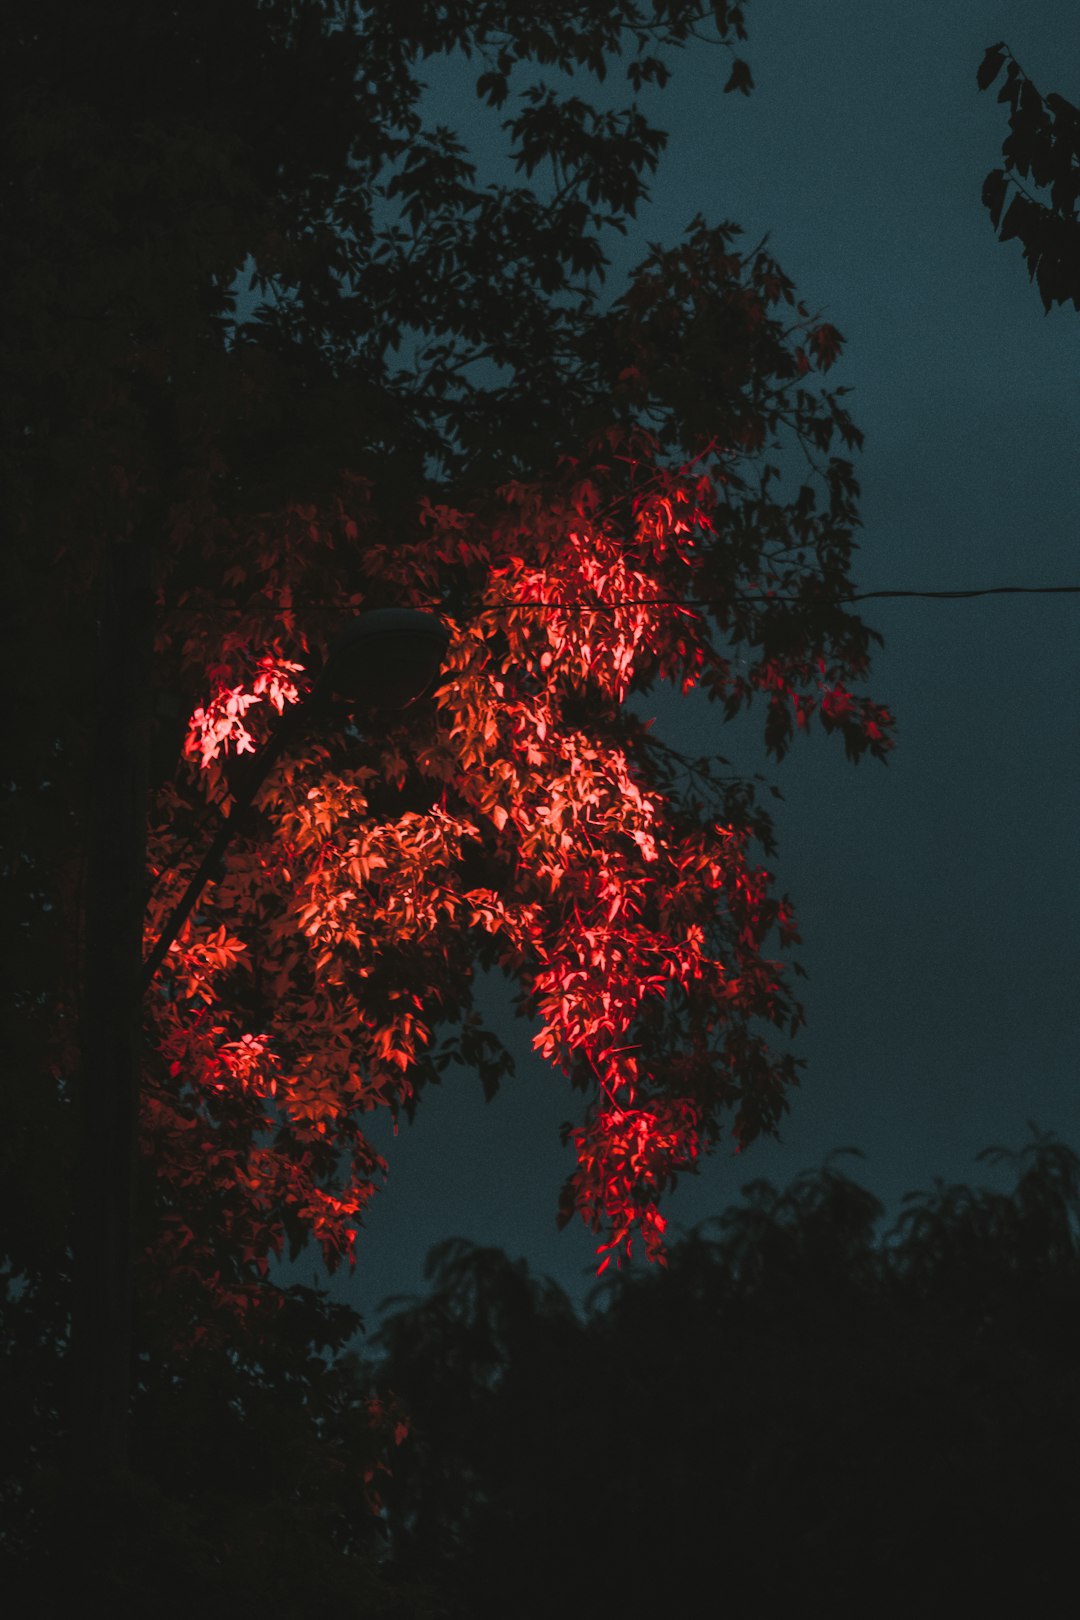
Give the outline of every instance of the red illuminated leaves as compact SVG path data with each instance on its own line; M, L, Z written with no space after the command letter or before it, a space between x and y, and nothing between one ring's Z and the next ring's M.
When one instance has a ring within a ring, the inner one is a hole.
M390 542L373 527L359 480L326 512L296 507L274 535L256 527L235 584L251 580L257 597L223 639L216 618L182 640L183 667L206 681L186 741L187 779L163 792L150 855L158 880L147 926L152 935L197 859L206 802L226 798L228 757L259 743L299 692L296 678L334 628L297 605L333 589L346 615L371 597L440 610L452 638L436 691L426 708L371 735L323 727L286 750L169 960L150 1014L162 1072L147 1094L147 1137L163 1154L177 1194L202 1202L244 1261L230 1291L244 1299L244 1266L261 1272L271 1254L314 1237L330 1263L352 1255L357 1223L385 1168L360 1129L366 1111L407 1109L452 1058L474 1065L490 1095L505 1067L496 1042L472 1022L471 982L476 966L503 965L539 1024L534 1048L588 1097L584 1119L570 1131L578 1162L560 1209L595 1228L605 1257L625 1255L638 1232L651 1259L662 1257L661 1196L716 1140L729 1107L741 1142L775 1128L796 1075L794 1060L772 1054L760 1027L794 1033L803 1017L768 941L797 942L795 918L751 853L770 828L745 785L701 786L624 705L663 678L684 691L700 685L732 712L765 700L765 737L779 754L816 713L854 755L889 748L891 716L851 690L867 666L858 622L815 608L812 563L791 562L794 545L826 550L835 583L850 515L847 476L835 471L827 511L801 493L786 509L749 496L734 453L671 468L643 429L614 426L558 480L509 486L479 514L423 499L413 531ZM160 1237L179 1264L212 1275L215 1259L190 1220ZM763 262L755 312L786 296L784 280ZM840 334L817 326L807 343L821 365L834 358Z
M232 688L221 685L205 707L199 706L192 715L185 744L185 752L189 757L196 758L204 770L228 748L237 754L256 751L254 741L243 721L247 711L261 699L256 694L247 692L240 686Z
M833 326L824 322L809 332L807 341L822 370L828 370L835 362L839 355L844 340L841 333Z
M618 1262L631 1255L634 1229L640 1231L647 1259L664 1262L663 1233L667 1224L656 1207L658 1198L673 1184L679 1172L691 1167L700 1150L698 1123L692 1105L681 1101L640 1108L625 1108L612 1101L597 1111L589 1124L571 1132L580 1167L570 1181L574 1197L562 1209L563 1225L575 1209L598 1231L607 1226L611 1235L596 1250L603 1257L597 1270L602 1274L613 1258Z
M223 923L217 929L201 938L190 938L190 929L172 948L170 954L177 991L189 1001L197 999L209 1005L218 999L220 977L242 961L247 948L244 940L228 934Z
M206 773L206 794L226 811L232 802L224 765L227 758L244 755L254 756L267 734L262 726L253 731L247 721L251 711L266 702L280 715L288 705L298 703L301 693L291 676L303 673L304 665L267 650L252 658L250 650L242 662L251 666L250 686L245 682L230 684L234 673L224 664L211 672L217 676L214 690L206 702L196 707L189 720L183 746L184 755Z
M276 658L271 654L263 654L257 661L257 672L253 684L253 695L257 698L265 696L280 716L288 704L296 704L301 694L290 676L303 672L303 665L294 661Z

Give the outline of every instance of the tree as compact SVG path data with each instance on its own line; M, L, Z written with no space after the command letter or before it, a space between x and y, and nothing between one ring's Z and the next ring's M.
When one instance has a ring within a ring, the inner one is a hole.
M705 691L729 715L760 701L775 755L816 715L854 757L887 755L892 717L856 690L876 637L849 607L858 487L847 451L861 442L840 397L821 383L843 340L803 304L764 244L740 252L736 226L693 220L680 246L652 248L619 299L601 302L604 232L626 229L664 142L638 109L600 110L564 90L560 73L603 75L623 51L632 88L667 80L667 57L704 23L684 0L536 8L247 3L75 12L58 1L8 21L9 104L20 165L4 203L14 255L6 453L14 526L12 661L34 675L12 767L10 847L19 888L12 998L23 1070L10 1163L14 1233L8 1267L37 1323L63 1320L72 1241L92 1254L96 1229L42 1182L46 1161L92 1139L88 1182L125 1245L124 1146L92 1089L122 1046L139 1094L136 1367L142 1399L229 1354L262 1378L280 1324L310 1306L270 1280L270 1259L316 1240L329 1267L352 1257L357 1223L385 1168L362 1131L370 1109L410 1110L451 1061L465 1063L494 1091L510 1060L471 1008L474 972L499 964L540 1026L536 1045L586 1097L560 1219L581 1215L598 1231L604 1265L640 1232L649 1256L663 1257L661 1195L733 1124L740 1145L778 1126L799 1067L765 1032L795 1033L804 1015L771 945L797 941L792 910L754 854L774 847L756 786L716 759L679 757L626 704L662 680ZM439 611L454 639L435 695L385 730L331 702L314 732L279 763L145 1001L139 1067L128 1047L133 952L121 940L141 909L140 839L147 837L146 950L231 800L236 765L313 682L335 632L358 609L390 602ZM482 183L460 139L426 120L417 65L455 53L504 128L522 184ZM714 35L728 52L745 36L742 7L713 6ZM248 319L235 304L241 271L263 299ZM736 58L724 88L749 90L749 70ZM789 476L788 452L809 458L806 481Z
M1003 42L988 48L977 74L979 89L986 90L1006 70L996 99L1008 105L1010 133L1001 147L1005 167L993 169L984 180L982 198L1000 240L1019 239L1031 279L1037 287L1047 314L1053 305L1070 301L1080 311L1080 112L1058 94L1041 95Z
M1080 1409L1073 1374L1080 1322L1077 1280L1080 1160L1068 1146L1039 1133L1017 1155L987 1148L978 1158L1011 1158L1016 1182L1009 1194L961 1185L908 1194L900 1220L881 1234L882 1204L829 1158L782 1190L762 1180L746 1185L738 1202L672 1244L669 1267L608 1274L578 1316L561 1292L500 1252L451 1240L430 1253L423 1297L393 1302L363 1374L395 1385L413 1421L388 1493L390 1543L397 1570L423 1574L441 1597L441 1616L548 1615L555 1606L650 1613L717 1579L738 1612L786 1613L809 1589L828 1591L837 1612L861 1612L872 1588L875 1613L941 1615L1024 1602L1050 1607L1072 1563Z

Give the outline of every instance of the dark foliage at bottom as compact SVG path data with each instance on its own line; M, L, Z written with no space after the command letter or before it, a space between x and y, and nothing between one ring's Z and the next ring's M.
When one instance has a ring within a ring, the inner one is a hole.
M413 1430L388 1493L397 1570L422 1576L443 1594L439 1613L455 1617L701 1613L701 1592L718 1613L788 1615L807 1603L833 1614L946 1616L985 1612L1054 1613L1073 1584L1080 1508L1080 1272L1077 1230L1080 1159L1045 1136L1025 1148L1011 1197L957 1185L910 1197L898 1227L875 1241L882 1205L829 1163L780 1194L764 1181L748 1186L742 1202L674 1247L669 1268L627 1275L598 1289L582 1322L553 1284L537 1282L500 1252L450 1242L431 1255L432 1291L385 1322L379 1371L413 1414Z
M294 1289L259 1358L224 1349L142 1360L133 1417L133 1472L81 1495L64 1472L62 1323L46 1288L8 1285L3 1306L0 1417L11 1444L0 1478L0 1543L15 1614L67 1615L73 1594L115 1613L291 1620L318 1614L461 1620L701 1613L703 1591L710 1611L784 1617L808 1604L838 1615L1056 1614L1073 1583L1080 1504L1080 1157L1039 1133L1019 1156L1011 1195L957 1186L909 1196L901 1221L879 1239L880 1203L828 1161L783 1192L760 1180L734 1206L672 1247L669 1266L605 1278L581 1318L559 1289L500 1252L451 1239L431 1253L429 1294L388 1314L366 1361L346 1349L356 1317L315 1290ZM402 1445L372 1426L371 1397L390 1391L411 1425ZM373 1485L385 1498L381 1515L369 1505Z

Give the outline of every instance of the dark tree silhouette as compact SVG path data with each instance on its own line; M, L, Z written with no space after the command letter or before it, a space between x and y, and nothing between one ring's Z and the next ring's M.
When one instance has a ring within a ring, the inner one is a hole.
M4 1017L13 1074L1 1143L6 1404L16 1444L3 1461L7 1543L44 1577L48 1533L76 1535L86 1583L112 1596L155 1583L189 1606L260 1581L283 1614L331 1594L337 1563L312 1584L319 1544L363 1555L366 1531L354 1526L398 1431L392 1409L355 1404L340 1358L350 1325L319 1292L280 1287L272 1259L317 1243L329 1267L350 1256L363 1208L385 1171L363 1128L369 1108L407 1109L455 1061L494 1090L509 1059L471 1007L473 971L499 963L542 1026L543 1049L583 1096L562 1215L589 1221L609 1257L639 1240L662 1255L661 1195L731 1125L743 1144L776 1127L800 1065L784 1045L803 1019L782 954L798 940L792 909L756 856L774 847L757 786L720 759L676 755L623 705L662 679L704 689L729 717L754 704L777 757L814 718L856 758L891 748L891 715L858 693L875 636L850 609L860 435L826 378L843 340L804 305L764 245L738 252L736 226L695 219L675 247L652 246L617 300L601 300L605 240L632 222L664 143L635 100L701 29L728 58L717 90L749 92L742 6L667 0L447 6L431 0L194 0L181 6L46 1L5 11L0 56L12 164L0 197L7 256L3 480L9 515L6 655L19 680L8 745ZM145 997L142 964L234 796L237 760L316 679L334 632L359 609L391 601L437 611L453 635L439 692L381 735L333 705L270 779ZM503 142L503 179L489 184L423 92L448 62ZM620 107L571 93L619 66L628 85ZM282 1567L269 1583L258 1560L271 1544ZM56 1484L72 1439L71 1493Z
M997 100L1009 106L1009 133L1002 145L1003 167L993 169L984 180L982 198L1001 241L1015 238L1021 242L1030 277L1036 286L1048 314L1053 305L1071 301L1080 312L1080 111L1057 93L1041 95L1003 42L988 48L976 76L980 90L990 87L1005 69Z
M19 1379L47 1345L15 1469L54 1463L66 1431L83 1477L80 1497L106 1521L107 1478L127 1465L129 1418L152 1424L171 1406L151 1385L213 1387L223 1353L275 1386L274 1355L295 1367L318 1306L276 1285L272 1258L317 1243L329 1267L350 1256L363 1208L385 1170L362 1127L369 1108L407 1109L456 1060L494 1090L509 1059L471 1007L473 971L499 963L543 1026L544 1051L584 1096L562 1216L588 1220L611 1254L636 1239L662 1253L661 1195L730 1124L744 1143L777 1126L799 1063L762 1034L794 1035L803 1015L781 953L798 941L792 910L756 857L774 846L757 788L719 759L682 759L623 706L661 679L703 687L729 715L756 704L776 755L815 717L856 758L891 748L889 712L857 693L875 637L846 602L857 529L856 428L825 380L842 338L803 305L765 246L736 252L737 227L694 220L676 247L652 246L618 300L600 302L605 240L632 221L664 142L634 98L702 28L726 56L746 37L740 5L654 0L545 6L543 26L521 6L198 0L182 7L42 2L5 13L0 61L14 164L0 200L9 252L3 469L10 519L7 656L19 679L4 800L10 854L4 1004L16 1076L3 1146L4 1281ZM237 759L314 680L335 630L358 609L396 600L439 612L454 636L437 698L376 738L342 708L281 761L145 997L140 967L231 800ZM504 142L504 179L490 184L426 100L422 78L450 60ZM624 70L627 105L593 107L559 80L600 78ZM813 469L781 497L778 466L789 450ZM750 89L742 67L717 88ZM236 308L246 279L257 307Z
M450 1242L431 1253L429 1295L393 1309L380 1331L379 1377L391 1381L414 1421L388 1493L391 1544L399 1569L422 1574L441 1595L441 1615L679 1612L700 1591L737 1612L786 1615L811 1592L834 1613L942 1616L1003 1609L1050 1613L1072 1566L1080 1492L1075 1473L1080 1417L1074 1362L1080 1346L1080 1158L1065 1145L1039 1134L1022 1151L1011 1196L960 1186L911 1195L893 1230L876 1237L883 1206L828 1162L781 1193L764 1180L745 1187L741 1202L673 1246L667 1270L625 1274L599 1285L582 1320L559 1292L498 1252Z

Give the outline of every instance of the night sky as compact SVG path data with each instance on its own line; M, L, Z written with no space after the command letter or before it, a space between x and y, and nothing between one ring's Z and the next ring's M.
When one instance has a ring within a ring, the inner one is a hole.
M886 636L866 689L898 715L897 746L888 765L847 762L839 740L812 730L779 766L764 757L758 716L726 726L718 707L660 690L640 706L677 747L726 755L741 772L763 771L785 795L774 808L780 850L769 864L800 916L808 1025L793 1046L808 1062L778 1141L760 1140L738 1158L724 1145L664 1205L673 1235L737 1200L741 1185L762 1176L783 1187L838 1146L857 1146L865 1156L839 1165L874 1190L894 1220L904 1193L941 1179L1010 1187L1010 1173L974 1162L984 1145L1023 1146L1029 1118L1080 1150L1080 852L1076 835L1080 805L1080 595L863 603L864 619ZM1074 0L1024 3L756 0L748 7L753 96L722 96L727 56L700 46L681 54L671 83L649 106L671 140L636 229L612 252L611 295L649 242L674 243L694 214L741 223L747 248L769 232L771 249L807 304L840 327L848 346L829 379L854 389L847 403L867 442L858 460L864 525L856 588L940 589L1080 583L1080 317L1070 307L1045 316L1016 242L998 245L979 197L984 174L999 161L1007 111L974 83L984 48L1003 38L1037 86L1080 104L1080 9ZM573 1162L557 1131L583 1100L530 1052L531 1028L509 1014L510 990L492 978L482 1003L517 1059L518 1075L486 1106L476 1077L455 1070L422 1098L415 1124L371 1131L392 1169L359 1237L357 1270L332 1285L372 1323L386 1294L419 1291L428 1247L449 1234L505 1248L582 1299L594 1282L593 1238L581 1224L556 1232L557 1193ZM447 121L474 140L486 114L444 74L433 88ZM284 1272L310 1282L314 1258Z

